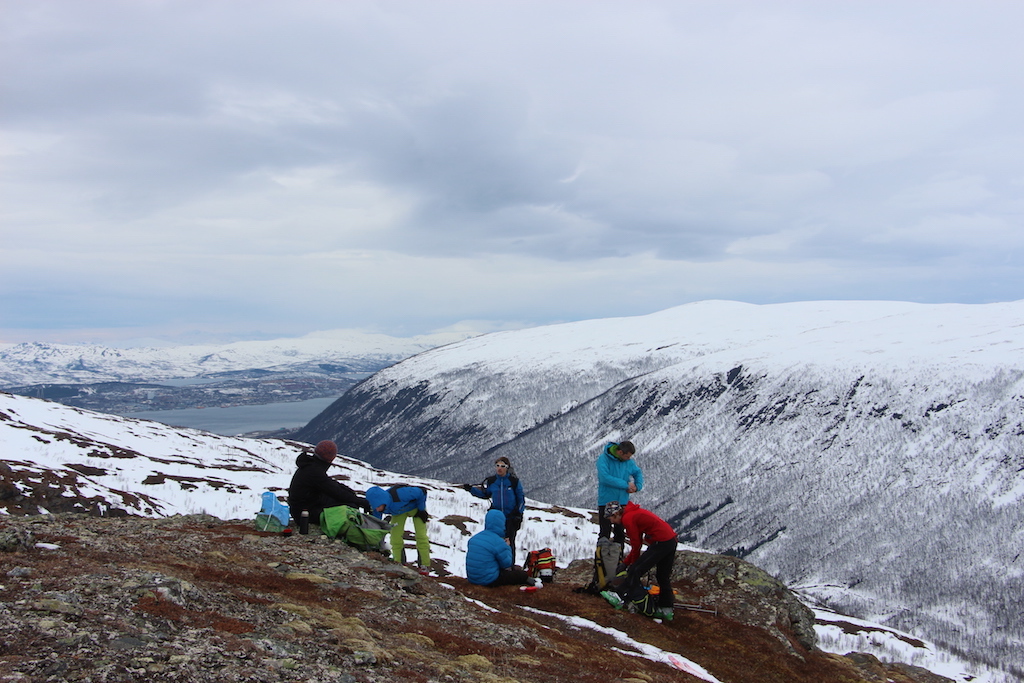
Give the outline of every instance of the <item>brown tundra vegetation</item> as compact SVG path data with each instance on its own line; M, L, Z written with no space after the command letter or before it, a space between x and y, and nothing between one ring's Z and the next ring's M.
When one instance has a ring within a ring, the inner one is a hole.
M707 612L678 609L674 621L662 623L613 609L602 598L576 591L590 579L591 563L578 561L558 572L554 581L535 592L474 586L435 565L436 576L424 577L374 552L365 553L319 536L286 536L256 531L250 523L196 515L154 519L134 517L103 518L76 513L0 517L0 681L146 681L457 682L531 682L660 683L702 680L664 662L638 656L640 643L689 659L722 683L935 683L948 680L916 667L884 664L869 655L824 653L814 647L813 617L783 586L741 559L680 552L674 585L680 601L712 608ZM601 629L580 626L572 616L591 621Z

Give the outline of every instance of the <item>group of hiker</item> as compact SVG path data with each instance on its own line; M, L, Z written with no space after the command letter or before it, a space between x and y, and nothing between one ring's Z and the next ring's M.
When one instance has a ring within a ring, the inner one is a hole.
M630 501L630 495L644 488L643 472L633 459L637 448L629 441L608 443L597 458L599 538L615 544L620 561L605 585L598 586L600 594L613 606L663 619L672 619L674 595L670 580L677 544L676 532L662 518ZM390 516L390 547L393 560L404 563L404 532L407 520L412 517L417 555L416 567L420 574L429 575L431 563L427 525L426 490L418 486L369 487L363 497L326 473L339 452L334 441L320 441L311 452L305 451L296 458L296 469L289 487L289 507L297 525L305 519L318 525L324 510L345 505L380 519ZM521 527L526 503L522 485L507 456L495 460L495 473L476 485L462 484L463 489L490 502L482 530L469 539L466 556L466 577L471 583L485 586L518 585L539 588L542 584L515 563L517 534ZM644 576L653 569L659 591L654 596L641 584ZM631 546L628 554L623 552L627 537Z

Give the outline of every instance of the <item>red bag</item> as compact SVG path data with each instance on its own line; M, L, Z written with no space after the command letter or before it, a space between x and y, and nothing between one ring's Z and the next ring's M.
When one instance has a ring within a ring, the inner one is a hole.
M530 577L540 578L543 583L550 583L553 579L554 574L556 567L556 560L549 547L544 549L531 551L528 553L524 569Z

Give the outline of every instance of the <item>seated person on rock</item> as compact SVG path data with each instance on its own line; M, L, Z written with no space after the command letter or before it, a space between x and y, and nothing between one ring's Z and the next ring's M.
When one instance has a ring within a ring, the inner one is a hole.
M369 506L365 500L349 487L328 476L327 471L337 455L337 447L333 441L325 440L318 443L312 453L304 451L298 455L295 461L297 468L291 480L288 491L288 501L291 515L298 529L303 509L309 513L309 522L319 525L323 508L344 505L369 512Z
M470 583L485 586L516 585L535 585L535 580L522 569L513 565L513 557L511 549L504 537L506 526L505 515L500 510L491 508L486 514L483 530L471 537L467 544L466 563L466 576Z

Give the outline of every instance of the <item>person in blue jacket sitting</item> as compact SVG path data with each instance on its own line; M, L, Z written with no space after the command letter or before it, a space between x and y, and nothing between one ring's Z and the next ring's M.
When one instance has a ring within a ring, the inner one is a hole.
M516 585L532 585L536 583L524 570L514 565L511 550L504 538L505 516L500 510L492 508L486 513L483 530L471 537L467 544L466 561L466 576L469 583L485 586Z
M609 442L598 457L596 464L598 479L598 494L599 536L611 539L614 533L614 541L623 546L625 542L625 528L620 524L613 524L605 515L605 505L611 502L616 502L625 508L631 494L642 490L644 481L641 469L632 459L636 451L634 444L628 440L620 443Z
M516 551L515 539L518 531L521 527L525 508L525 498L520 480L513 472L509 459L503 456L498 458L495 462L496 474L488 477L478 486L466 484L462 487L478 498L491 499L491 509L499 510L505 515L506 523L504 535L511 549L514 564Z
M367 489L365 496L374 517L383 518L385 514L391 515L392 528L390 534L390 541L393 559L397 562L404 563L404 541L403 537L406 519L412 516L418 557L418 568L420 573L425 575L429 573L431 564L429 539L427 533L426 489L414 486L394 486L387 490L375 486Z

